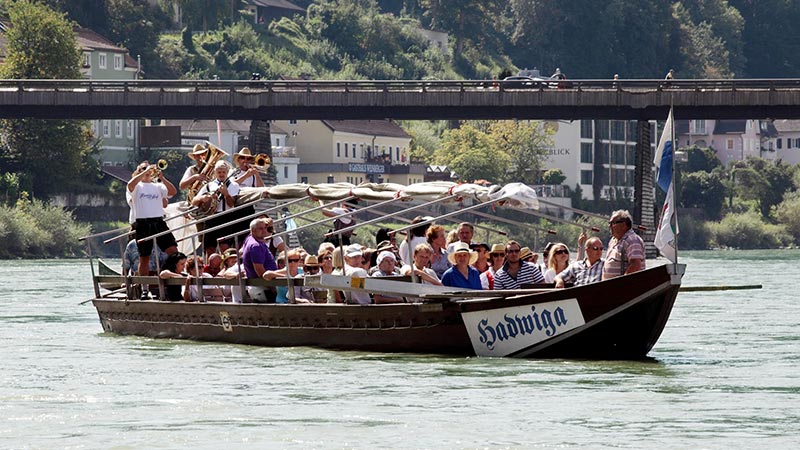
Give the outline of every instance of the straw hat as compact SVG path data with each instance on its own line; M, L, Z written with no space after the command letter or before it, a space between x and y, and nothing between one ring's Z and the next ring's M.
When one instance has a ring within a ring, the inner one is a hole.
M317 267L319 266L319 262L317 256L313 255L307 255L304 261L304 266L313 267Z
M505 246L502 244L493 244L489 253L505 253Z
M520 260L525 260L533 256L533 254L530 248L528 247L522 247L520 250Z
M237 256L237 250L234 248L228 248L223 254L223 261L224 261L230 258L236 258Z
M198 143L199 144L195 144L192 150L187 156L193 159L199 157L203 156L207 153L208 149L204 146L203 145Z
M380 252L385 251L391 251L393 250L393 246L389 240L385 240L380 242L377 246L377 247L376 251Z
M458 242L453 245L453 252L448 255L448 260L452 265L456 265L455 257L457 253L462 252L466 252L470 254L469 264L471 265L476 262L478 257L478 253L471 250L468 244L462 242Z
M248 147L243 147L238 153L233 154L233 159L234 163L238 165L239 161L239 159L243 157L250 158L254 158L249 148Z

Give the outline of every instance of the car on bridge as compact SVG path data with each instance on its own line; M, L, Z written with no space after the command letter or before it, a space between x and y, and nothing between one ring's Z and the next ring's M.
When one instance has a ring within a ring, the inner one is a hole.
M518 75L516 76L510 76L503 79L502 84L503 88L508 89L528 89L551 88L558 88L558 83L548 78L536 77Z

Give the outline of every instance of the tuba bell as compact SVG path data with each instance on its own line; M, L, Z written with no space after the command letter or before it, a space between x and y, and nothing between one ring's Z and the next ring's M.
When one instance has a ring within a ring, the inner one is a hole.
M218 161L224 157L228 156L228 153L221 149L206 141L206 146L208 149L208 153L203 166L199 173L209 179L212 178L214 167ZM191 203L196 195L206 182L204 181L198 180L190 186L187 195L188 202Z

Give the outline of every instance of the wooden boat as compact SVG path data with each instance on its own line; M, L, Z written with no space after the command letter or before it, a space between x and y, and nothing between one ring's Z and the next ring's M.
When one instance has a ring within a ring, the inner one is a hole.
M296 282L330 289L366 291L420 299L412 303L377 305L313 304L244 304L213 302L195 303L134 300L99 296L98 283L121 280L101 275L94 277L96 295L93 301L104 331L126 335L222 342L276 347L299 346L352 350L488 356L552 358L643 359L656 343L669 317L679 289L685 265L671 265L657 267L594 284L560 289L545 286L511 291L473 291L373 278L362 279L328 275L310 276ZM482 201L532 204L529 192L516 197L504 189L484 190L468 187L486 198ZM204 278L199 282L215 284L271 284L263 280L229 280ZM154 277L133 277L133 282L159 283ZM351 195L351 189L336 194L334 198ZM451 197L455 189L451 185L444 190ZM165 283L183 283L182 279L170 279ZM386 201L386 191L381 191L380 200ZM307 196L310 189L306 187L301 192ZM432 195L422 187L419 191Z

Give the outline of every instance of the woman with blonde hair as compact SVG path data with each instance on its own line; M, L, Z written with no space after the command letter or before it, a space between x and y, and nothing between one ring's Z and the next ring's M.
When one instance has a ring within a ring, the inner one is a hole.
M569 266L570 261L569 259L570 253L566 244L560 243L556 243L551 248L549 253L547 262L548 268L544 275L545 281L546 283L550 283L554 282L555 277Z

